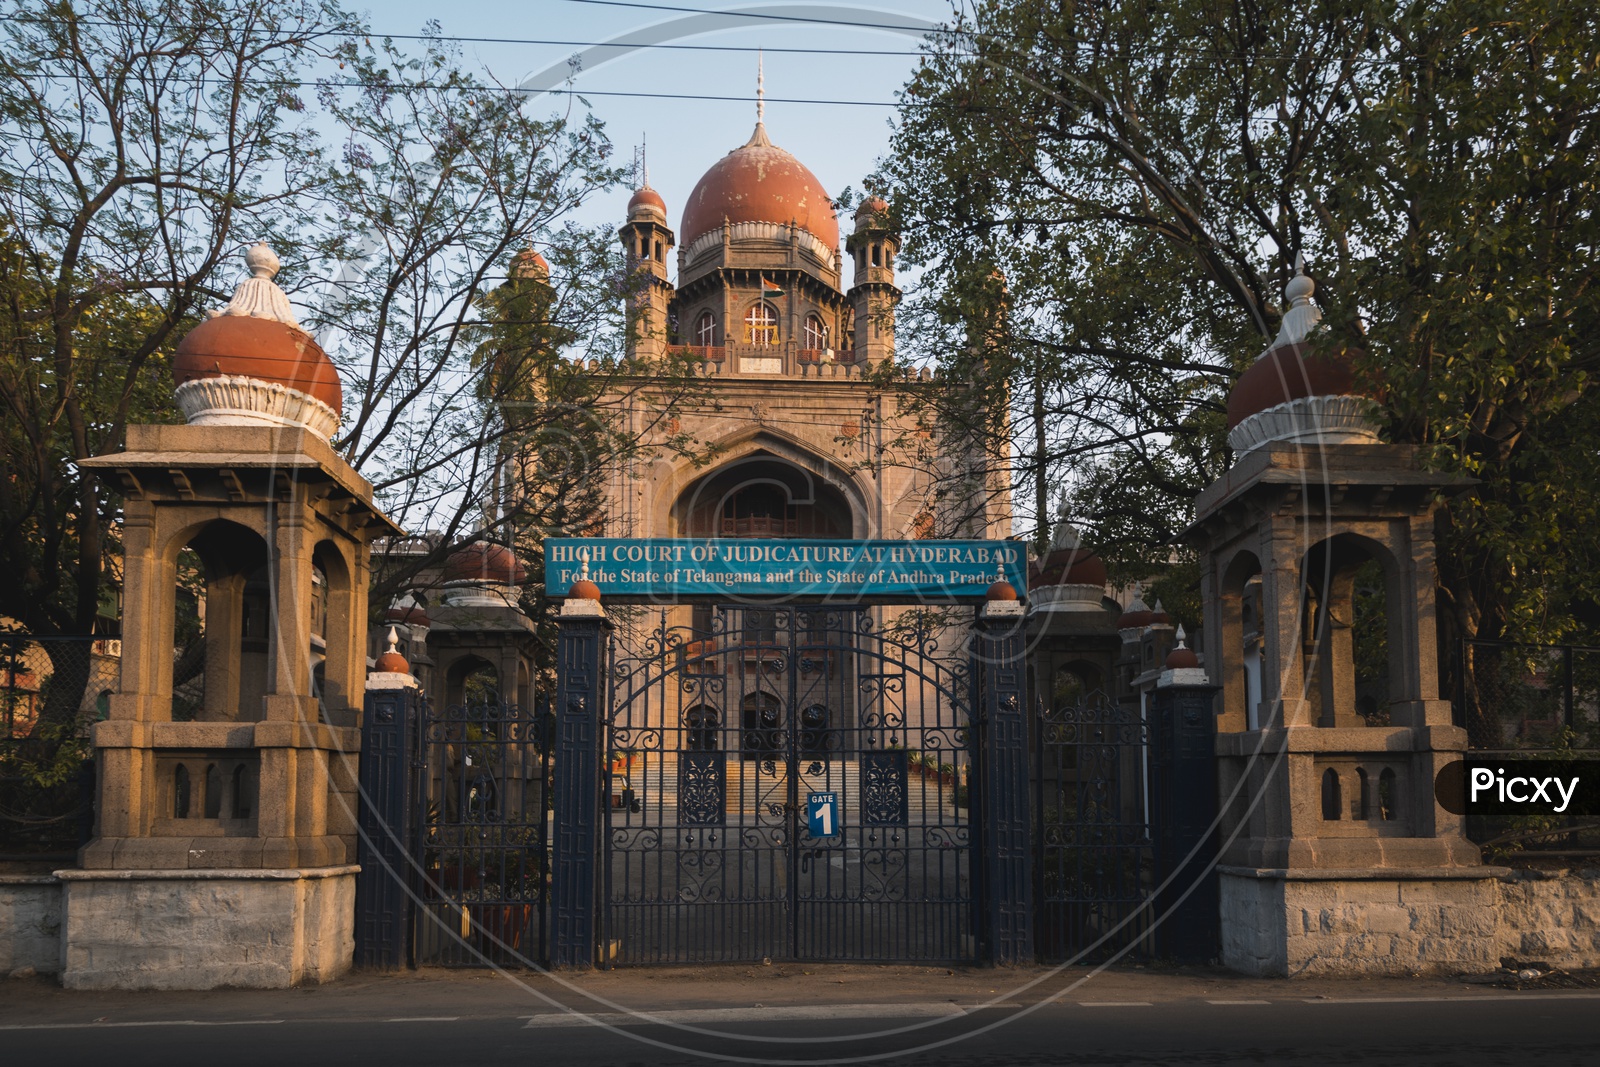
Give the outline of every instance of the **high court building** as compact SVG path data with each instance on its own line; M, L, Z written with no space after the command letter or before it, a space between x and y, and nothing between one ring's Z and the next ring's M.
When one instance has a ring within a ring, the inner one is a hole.
M1532 882L1487 864L1433 786L1467 744L1439 687L1432 518L1442 498L1472 486L1427 472L1414 451L1379 440L1374 402L1356 388L1351 355L1323 342L1310 277L1293 279L1283 329L1228 399L1236 466L1200 497L1187 538L1201 557L1204 618L1179 620L1138 598L1113 599L1104 566L1064 519L1040 559L1013 542L1004 455L923 421L914 398L937 381L894 366L897 240L887 203L868 197L842 232L826 189L758 123L749 138L710 166L677 215L647 183L634 192L618 234L637 278L630 354L643 366L673 355L695 367L696 390L662 430L706 445L709 464L670 452L607 472L599 536L548 541L546 592L560 603L554 689L534 671L537 628L519 594L531 577L513 547L473 538L367 631L372 545L401 534L328 442L341 418L337 371L295 320L269 249L253 247L239 291L180 344L174 382L186 425L130 427L127 450L87 462L122 488L126 556L121 679L93 736L99 778L95 834L73 867L30 880L0 879L0 948L75 988L203 988L325 982L352 967L424 963L590 966L776 958L993 963L1103 959L1120 952L1210 960L1262 975L1480 970L1527 950L1566 965L1600 963L1593 880ZM687 548L792 584L780 597L745 588L660 589L608 566L630 551L645 565ZM207 590L203 686L180 700L171 649L180 552L198 556ZM1357 677L1350 628L1356 575L1383 587L1389 663L1382 678ZM770 561L832 562L834 553L905 569L841 567L837 582ZM513 279L540 281L549 269L531 252L509 266Z

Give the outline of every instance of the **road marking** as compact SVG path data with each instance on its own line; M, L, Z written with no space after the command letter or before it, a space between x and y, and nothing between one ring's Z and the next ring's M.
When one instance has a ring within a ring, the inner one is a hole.
M22 1024L0 1025L0 1031L45 1030L123 1028L169 1026L211 1027L218 1026L275 1025L287 1022L282 1019L266 1020L231 1020L211 1021L189 1020L167 1020Z
M1208 1004L1224 1006L1267 1005L1271 1003L1268 999L1233 999L1231 1000L1207 1000Z
M1579 1000L1600 999L1600 993L1553 992L1549 993L1518 993L1445 996L1345 997L1302 998L1302 1002L1310 1004L1391 1004L1433 1003L1510 1002L1534 1000Z
M1078 1002L1078 1006L1085 1007L1105 1008L1126 1007L1150 1007L1154 1005L1150 1002Z
M823 1020L851 1018L869 1018L874 1019L954 1017L964 1015L965 1010L951 1003L907 1004L856 1004L715 1009L692 1009L654 1012L581 1014L575 1013L540 1014L529 1017L525 1028L567 1027L589 1025L617 1026L628 1025L685 1024Z
M404 1023L453 1022L459 1020L460 1016L421 1016L417 1017L398 1017L386 1019L387 1023Z

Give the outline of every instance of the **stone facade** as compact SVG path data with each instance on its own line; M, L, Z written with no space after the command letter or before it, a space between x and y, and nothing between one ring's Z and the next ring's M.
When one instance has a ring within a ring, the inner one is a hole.
M0 976L22 973L57 974L61 971L61 893L59 879L52 875L0 874Z
M1540 871L1487 868L1453 872L1448 869L1277 871L1222 868L1223 964L1248 975L1294 977L1485 973L1497 967L1504 956L1571 969L1600 966L1600 870Z
M71 989L142 989L281 988L308 982L328 982L351 968L356 866L345 865L314 870L164 871L62 871L64 918L68 934L62 946L64 987Z

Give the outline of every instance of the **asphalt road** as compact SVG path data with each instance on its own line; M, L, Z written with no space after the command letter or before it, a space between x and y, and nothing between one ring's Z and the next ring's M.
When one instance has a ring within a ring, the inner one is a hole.
M946 1067L1115 1064L1584 1064L1600 1064L1600 992L1514 991L1439 982L1303 983L1121 973L1086 980L1037 972L871 970L800 971L723 969L694 972L637 971L586 978L567 988L546 979L514 980L481 973L354 979L322 988L268 992L113 994L64 992L42 980L0 983L0 1062L169 1067L196 1063L232 1067L333 1064L438 1065L464 1064L669 1065L717 1063L912 1063ZM561 1011L561 1002L589 1011L587 1019Z

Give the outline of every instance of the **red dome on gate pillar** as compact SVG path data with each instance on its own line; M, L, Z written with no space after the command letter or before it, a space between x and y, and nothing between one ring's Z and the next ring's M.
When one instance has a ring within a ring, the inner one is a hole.
M1378 442L1377 406L1371 392L1357 381L1356 365L1362 353L1318 329L1322 315L1312 300L1315 286L1298 261L1295 274L1284 291L1289 305L1274 343L1238 378L1229 394L1226 410L1230 445L1241 454L1270 442L1305 445L1372 443Z
M262 242L247 250L244 261L252 274L240 283L228 305L187 333L179 343L172 366L177 401L191 425L271 425L302 426L327 439L337 428L342 408L341 384L335 367L316 341L299 326L285 293L272 281L280 266L276 255Z
M724 156L702 176L687 200L679 233L685 248L700 236L722 226L724 219L733 224L752 222L783 224L793 222L831 249L838 248L840 232L831 199L816 176L789 152L772 144L760 122L747 143Z

